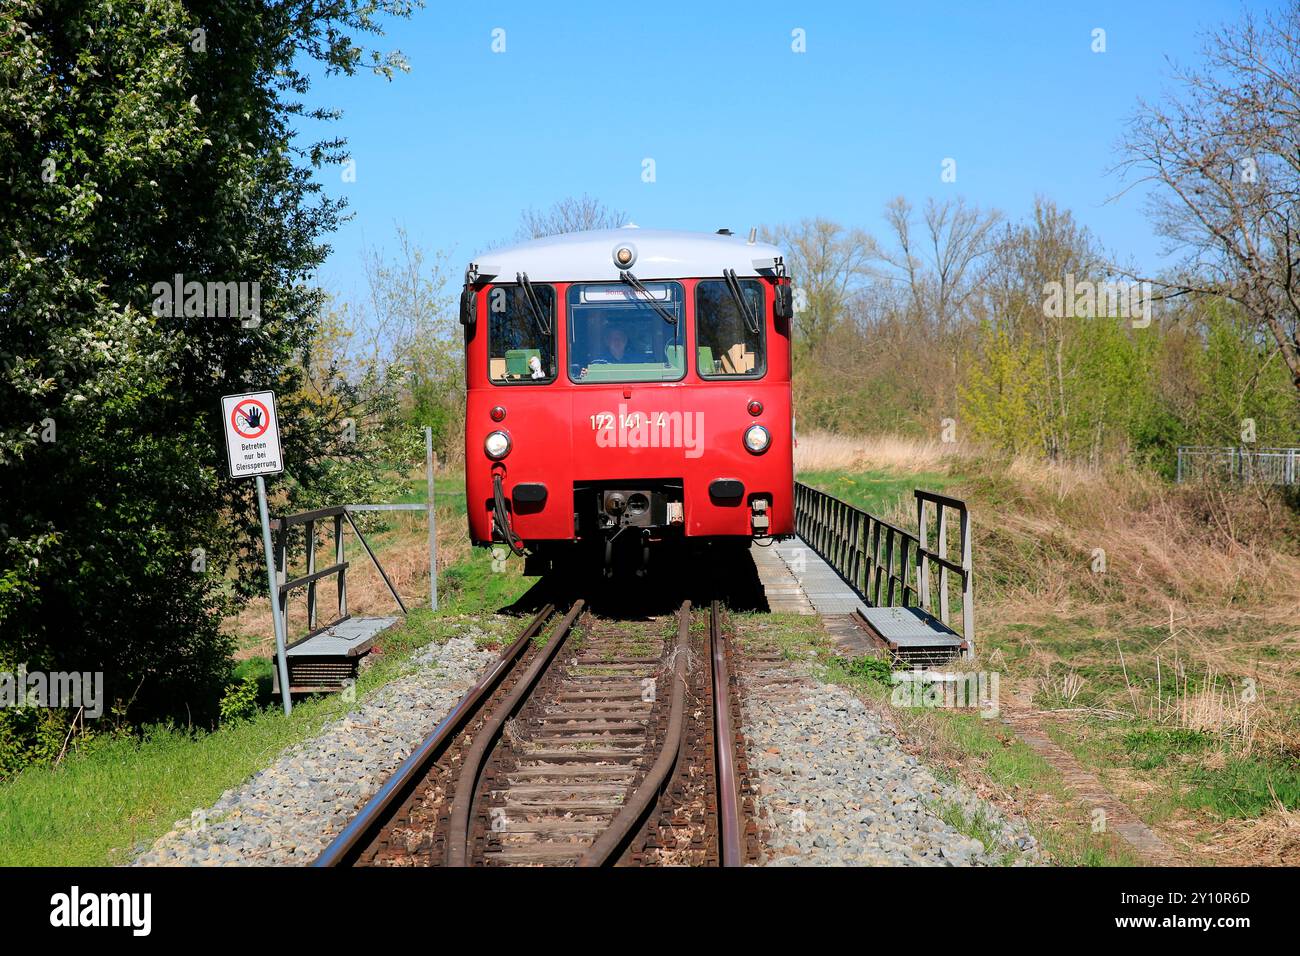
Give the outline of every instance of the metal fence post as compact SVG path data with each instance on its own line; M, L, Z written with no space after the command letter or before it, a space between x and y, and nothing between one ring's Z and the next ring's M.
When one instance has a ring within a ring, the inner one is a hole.
M306 572L309 577L316 571L315 550L315 521L308 521L305 525L305 529L307 553L307 563ZM312 580L307 589L307 606L308 630L313 631L316 625L317 615L317 582Z
M283 617L275 564L275 553L273 549L264 479L261 475L256 475L256 483L268 579L268 583L274 633L277 647L278 671L282 694L283 709L286 716L290 715L292 707L287 663L285 625Z
M335 556L335 564L342 565L345 561L345 544L342 513L334 516ZM340 619L348 617L347 603L346 571L342 570L338 575L337 582L337 606Z
M434 458L431 426L425 426L426 446L427 502L430 572L430 604L431 610L437 611L436 534Z
M939 619L946 625L950 623L950 612L948 568L941 563L939 571L938 598ZM943 560L948 560L947 519L947 509L939 503L936 507L937 521L937 542L936 551Z
M975 656L975 632L973 590L972 531L969 510L964 507L960 513L960 529L963 573L962 578L963 636L968 646L968 655Z
M930 597L929 572L929 563L924 553L929 550L929 542L927 526L927 516L926 499L922 497L918 490L914 490L917 504L918 549L918 579L919 607L928 612L931 606Z

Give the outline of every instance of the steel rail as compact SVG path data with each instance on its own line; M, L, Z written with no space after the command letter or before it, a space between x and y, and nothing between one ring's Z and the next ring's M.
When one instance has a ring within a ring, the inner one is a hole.
M389 818L391 810L396 810L454 737L470 719L482 702L493 693L503 677L519 659L529 644L555 612L554 606L548 603L538 613L510 647L505 650L489 671L467 692L430 734L420 744L312 864L318 867L352 866L372 842Z
M726 639L721 626L721 612L719 602L715 600L711 604L710 624L716 779L719 814L719 838L722 866L727 867L744 865L740 823L740 813L734 756L734 738L731 724L729 678L726 657Z
M573 624L585 605L585 600L579 599L552 633L544 650L535 657L507 698L497 707L474 736L472 746L462 762L451 810L447 840L446 861L449 866L468 866L470 861L470 817L477 795L480 778L488 756L495 745L507 720L511 718L527 698L569 634Z
M666 786L679 760L684 738L684 716L689 654L690 602L686 600L679 611L678 639L672 655L674 669L669 719L663 744L655 761L640 785L607 828L580 859L577 866L594 867L613 862L629 837L635 832Z

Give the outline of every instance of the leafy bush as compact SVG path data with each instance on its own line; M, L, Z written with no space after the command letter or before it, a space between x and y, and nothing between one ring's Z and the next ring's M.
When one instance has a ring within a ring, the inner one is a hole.
M235 723L253 717L258 711L258 680L252 676L247 676L240 683L231 684L220 702L220 717L223 724Z

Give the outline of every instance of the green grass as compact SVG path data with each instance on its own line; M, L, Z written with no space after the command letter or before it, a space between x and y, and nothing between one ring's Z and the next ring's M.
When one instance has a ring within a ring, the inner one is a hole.
M1035 793L1050 796L1058 814L1057 820L1051 821L1031 815L1027 820L1031 831L1057 864L1071 866L1133 866L1138 860L1112 833L1092 833L1089 820L1055 768L1001 723L974 715L941 710L929 712L934 716L925 728L940 737L942 746L955 752L963 764L973 761L983 774L1005 792L1016 794ZM1048 825L1064 822L1069 826Z
M1185 754L1198 754L1217 745L1213 737L1208 734L1191 730L1155 728L1148 725L1126 732L1122 739L1124 747L1134 768L1144 770L1166 766L1173 757Z
M1237 740L1209 732L1179 728L1152 718L1150 711L1159 680L1164 686L1158 694L1168 701L1177 694L1196 694L1206 682L1205 669L1187 665L1184 679L1175 679L1168 628L1064 618L1050 624L997 626L985 630L985 653L996 647L1004 657L1001 665L1012 679L1037 680L1045 658L1058 678L1071 670L1085 680L1074 700L1065 700L1051 681L1041 683L1034 697L1035 706L1046 709L1104 708L1109 715L1068 715L1044 721L1044 729L1055 742L1103 779L1149 825L1194 818L1207 840L1215 822L1258 817L1280 803L1288 809L1300 808L1300 773L1292 751L1260 745L1248 757L1237 753ZM1252 672L1263 652L1283 644L1289 630L1261 623L1245 634L1237 627L1201 629L1200 638L1228 647L1240 646L1240 674L1217 674L1219 686L1230 686ZM1300 713L1275 706L1277 718L1300 730ZM1124 651L1123 664L1116 649L1117 637ZM1135 710L1130 686L1140 702ZM1162 667L1157 670L1156 655L1161 654Z
M32 767L0 786L0 866L36 865L83 866L123 864L194 810L205 807L267 765L288 746L313 735L327 722L357 707L366 696L403 673L411 653L431 642L443 642L475 623L488 635L478 643L494 644L493 634L505 639L515 624L493 616L492 611L515 601L535 580L521 576L521 560L507 561L504 571L493 571L491 552L478 548L459 564L440 570L439 612L414 607L406 619L382 634L372 665L357 679L357 702L346 702L340 694L296 700L292 715L286 718L270 693L271 661L262 657L239 662L235 676L259 678L261 709L253 718L211 730L166 726L149 728L139 736L109 741L88 753L71 755L55 768ZM450 486L444 496L441 478L438 492L444 505L454 500ZM380 551L388 535L379 534L372 543ZM463 520L463 492L458 520ZM454 478L445 483L463 488Z
M465 494L465 484L463 475L453 474L435 475L435 505L439 506L455 502L463 514L463 501ZM408 503L425 504L427 500L427 477L407 479L406 490L391 503Z
M1229 758L1224 767L1217 769L1195 767L1186 775L1190 786L1186 799L1188 805L1205 809L1221 820L1259 817L1278 802L1291 811L1300 808L1300 767L1261 760L1253 757Z
M941 801L932 805L931 809L946 823L956 831L980 842L988 850L995 847L998 841L1000 828L981 808L970 814L966 813L961 807L951 801ZM1016 854L1014 850L1006 850L998 860L1000 866L1009 866L1015 862Z
M285 746L312 733L328 718L340 712L326 702L307 702L297 707L291 719L267 710L248 722L209 733L191 733L172 727L153 728L141 739L117 740L87 757L73 757L55 769L29 769L0 789L0 866L88 866L127 863L137 843L149 843L194 809L210 805L226 790L268 764Z
M913 490L917 488L938 492L958 482L960 478L940 472L928 472L900 474L885 469L865 472L813 471L799 473L798 480L885 519L900 502L909 513L913 513L915 509Z

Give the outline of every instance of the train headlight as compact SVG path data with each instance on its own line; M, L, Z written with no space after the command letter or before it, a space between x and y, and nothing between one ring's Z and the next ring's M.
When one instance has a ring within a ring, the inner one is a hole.
M746 449L752 453L757 454L764 452L770 444L770 434L766 428L760 425L751 425L744 434L744 442Z
M494 460L501 460L509 454L513 443L507 432L498 430L490 433L485 440L484 446L487 456Z

